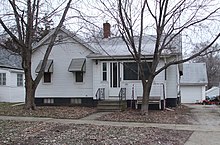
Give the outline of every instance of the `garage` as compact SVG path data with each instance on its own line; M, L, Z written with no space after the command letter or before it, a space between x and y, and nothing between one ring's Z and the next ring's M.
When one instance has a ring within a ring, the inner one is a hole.
M205 92L206 86L208 82L207 76L206 65L205 63L186 63L188 64L183 64L183 75L180 80L181 101L181 103L196 103L200 102L205 99Z
M181 102L184 103L196 103L200 102L205 99L205 86L189 86L185 85L187 86L181 86Z

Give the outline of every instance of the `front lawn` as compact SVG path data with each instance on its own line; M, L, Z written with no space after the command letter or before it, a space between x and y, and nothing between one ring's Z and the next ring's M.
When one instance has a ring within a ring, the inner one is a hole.
M119 112L114 112L104 115L103 115L97 120L108 121L119 121L136 122L157 123L178 124L191 124L192 121L193 123L193 115L188 107L183 105L175 108L172 108L173 111L163 110L149 110L149 114L148 116L144 116L140 114L140 110L136 110L126 109L128 110L122 112L118 111ZM36 107L36 110L27 110L23 109L23 105L18 105L18 106L13 103L0 103L0 115L7 116L18 116L39 117L58 118L75 119L79 119L94 113L96 112L96 108L82 107L77 106L73 107L63 106L40 106Z
M38 106L37 105L36 110L27 110L23 109L23 105L15 105L15 103L0 103L0 115L5 116L27 116L42 117L57 118L61 118L78 119L87 116L95 112L96 112L96 110L95 108L83 107L77 107L59 106Z
M156 123L175 124L191 124L191 123L194 119L193 120L193 115L190 110L187 106L182 105L168 110L149 110L149 114L146 116L141 115L140 110L132 110L127 109L126 111L120 112L116 112L109 114L107 114L99 118L98 119L98 120L109 121L116 121L137 122Z
M54 123L21 121L4 121L0 120L0 144L4 144L9 145L9 144L32 145L36 144L41 145L68 145L66 144L75 145L89 145L93 144L106 145L110 144L121 145L135 144L154 145L184 145L184 144L192 134L192 131L175 130L155 128L133 127L105 126L101 125L69 124Z

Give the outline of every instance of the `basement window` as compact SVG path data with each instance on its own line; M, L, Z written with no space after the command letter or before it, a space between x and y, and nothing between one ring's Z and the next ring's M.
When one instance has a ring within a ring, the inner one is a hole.
M54 103L54 99L50 99L46 98L48 99L44 99L44 104L53 104Z
M71 100L71 104L81 104L82 103L81 99L77 98L76 100L76 98L72 98Z

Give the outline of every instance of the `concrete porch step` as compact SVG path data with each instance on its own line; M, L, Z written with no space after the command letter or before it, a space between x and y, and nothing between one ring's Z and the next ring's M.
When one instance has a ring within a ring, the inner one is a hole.
M109 111L107 112L111 111L109 112L115 111L119 111L125 107L127 106L126 101L121 102L121 103L117 100L102 100L98 102L97 109L97 110L101 112L105 111L103 112Z

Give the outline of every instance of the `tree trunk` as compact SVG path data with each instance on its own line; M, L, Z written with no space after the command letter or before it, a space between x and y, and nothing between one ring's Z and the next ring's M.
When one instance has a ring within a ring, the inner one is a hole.
M36 86L32 77L31 68L30 70L31 66L31 59L32 49L27 48L26 51L23 51L22 62L22 66L24 70L25 76L25 104L24 108L28 110L35 110L36 107L35 102L35 96Z
M144 115L148 115L149 101L150 96L150 92L153 81L153 76L149 76L147 83L146 80L142 80L143 93L143 97L141 109L141 114Z
M25 85L25 89L26 87L25 92L26 90L25 100L26 104L25 102L25 109L30 110L35 110L36 106L35 103L34 99L35 101L35 97L34 97L35 95L36 87L34 87L34 83L31 76L31 72L29 68L28 70L25 70L25 80L26 78Z

